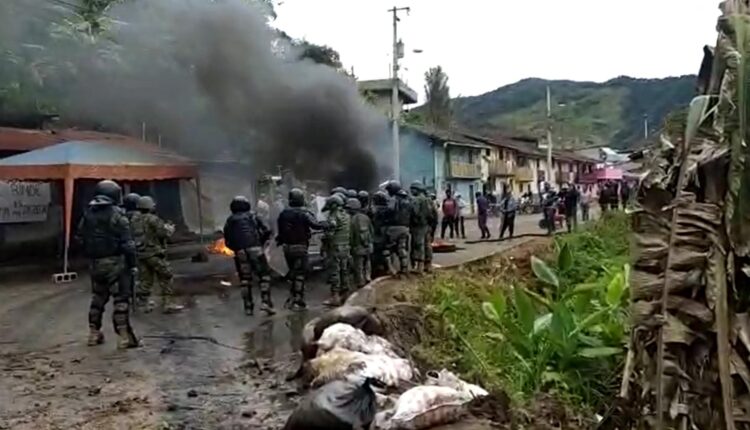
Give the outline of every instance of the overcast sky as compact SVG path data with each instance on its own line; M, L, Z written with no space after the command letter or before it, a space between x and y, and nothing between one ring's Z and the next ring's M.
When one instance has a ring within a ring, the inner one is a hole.
M412 7L411 14L400 13L399 34L406 46L407 56L402 61L402 76L419 94L422 102L424 72L432 65L442 65L448 74L452 95L477 95L528 77L602 81L621 75L653 78L697 73L702 56L702 45L715 43L719 0L400 0L395 5ZM331 46L338 50L347 68L353 67L359 79L388 78L391 59L392 21L388 9L394 5L393 0L282 0L277 7L278 18L274 24L296 37ZM423 54L412 54L412 49L423 49Z

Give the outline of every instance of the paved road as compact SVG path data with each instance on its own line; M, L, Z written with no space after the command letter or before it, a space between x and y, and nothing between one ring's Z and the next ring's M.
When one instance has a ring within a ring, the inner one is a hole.
M88 281L85 276L71 285L55 285L45 282L30 283L21 277L4 281L0 287L0 428L147 428L168 423L167 428L273 428L281 425L286 412L291 406L295 388L283 380L295 367L294 353L299 347L301 330L305 323L323 310L321 303L328 295L322 274L317 274L309 284L309 311L302 313L281 312L272 318L244 316L238 290L221 288L220 282L233 272L231 259L215 256L207 263L175 262L177 288L189 307L180 315L136 314L133 319L136 332L144 338L144 346L136 351L116 352L109 314L104 319L108 342L97 348L85 347L89 293ZM451 254L435 254L435 266L449 266L493 254L524 239L515 239L507 242L467 244L463 240L455 241L463 249ZM519 216L516 234L539 233L536 216ZM276 282L273 295L278 308L288 295L285 284ZM480 237L475 220L466 220L467 234L470 239ZM168 338L174 336L202 336L203 340ZM489 222L494 235L498 233L498 221L494 219Z

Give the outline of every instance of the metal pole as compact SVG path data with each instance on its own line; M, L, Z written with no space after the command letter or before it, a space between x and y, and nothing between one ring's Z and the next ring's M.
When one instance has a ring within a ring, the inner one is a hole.
M195 178L197 199L198 212L199 222L199 241L200 245L204 245L204 240L203 217L203 212L202 197L200 177L199 176Z
M552 139L552 124L551 101L551 93L550 88L549 86L546 87L547 115L547 181L549 184L553 184L553 180L552 173L553 175L552 164L552 148L553 144Z
M649 133L649 124L648 115L646 114L644 114L644 139L648 139Z
M398 8L394 7L392 10L393 16L393 50L392 73L392 135L394 156L393 161L393 178L400 181L400 147L399 124L400 109L399 106L399 83L398 72L399 68L398 63L399 58L398 45L398 35L397 31L398 23Z

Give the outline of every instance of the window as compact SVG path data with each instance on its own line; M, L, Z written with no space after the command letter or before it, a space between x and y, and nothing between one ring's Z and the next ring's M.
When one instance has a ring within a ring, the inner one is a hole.
M469 164L473 164L474 162L474 151L470 150L468 152L468 162Z
M490 149L486 149L485 152L485 154L488 158L490 155Z
M497 154L498 152L498 160L503 161L504 159L504 151L502 149L498 149Z
M525 157L523 157L519 156L517 162L518 166L523 167L527 167L528 163L528 159Z

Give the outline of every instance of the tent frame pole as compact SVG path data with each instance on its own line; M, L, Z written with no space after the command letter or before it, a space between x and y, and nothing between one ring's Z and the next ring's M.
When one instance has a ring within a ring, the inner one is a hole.
M202 193L201 190L201 182L199 177L195 177L196 187L197 199L199 222L199 242L202 246L204 243L203 217Z
M63 269L63 273L68 273L69 265L69 252L71 235L72 211L74 188L74 177L66 177L64 180L64 232L65 236Z

